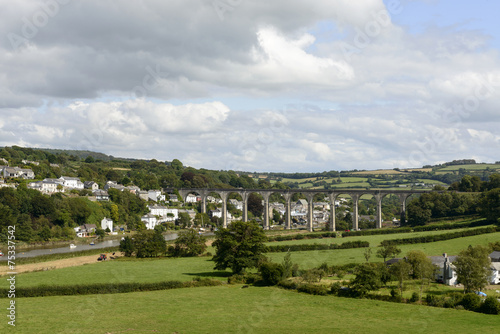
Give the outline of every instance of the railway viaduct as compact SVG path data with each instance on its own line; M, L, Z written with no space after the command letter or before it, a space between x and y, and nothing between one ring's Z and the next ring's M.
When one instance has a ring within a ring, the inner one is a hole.
M286 210L285 217L285 229L291 229L291 199L294 193L300 193L306 196L308 204L307 229L312 232L313 226L313 199L316 194L323 194L329 198L330 202L330 221L329 223L330 231L335 231L335 201L339 195L345 194L351 196L353 203L353 230L358 230L358 208L359 200L362 195L371 195L377 200L376 228L382 228L382 199L388 195L394 195L399 196L401 212L401 220L405 220L406 206L406 200L413 194L421 194L429 191L427 190L363 190L343 189L325 190L281 189L246 189L240 188L232 189L188 188L179 188L178 191L184 201L189 194L195 194L201 197L201 207L202 213L206 213L206 204L207 196L213 193L218 194L222 200L222 223L223 227L227 227L227 204L228 196L234 193L241 196L243 204L243 221L248 221L248 198L251 193L260 194L264 200L264 218L263 225L264 229L269 229L270 225L269 210L269 198L273 193L277 193L284 197ZM164 191L172 192L174 189L171 188Z

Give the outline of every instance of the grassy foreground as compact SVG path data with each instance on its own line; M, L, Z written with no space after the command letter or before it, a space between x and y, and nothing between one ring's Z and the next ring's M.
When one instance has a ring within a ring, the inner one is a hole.
M494 333L498 328L499 322L498 317L465 311L365 300L351 299L327 296L315 296L274 288L263 288L251 287L243 290L240 285L215 287L183 289L163 291L106 295L30 298L17 299L18 311L15 332L20 333L203 333L400 333L427 333L431 332L462 333ZM0 326L0 332L7 333L7 324L4 320ZM6 305L3 299L1 307Z

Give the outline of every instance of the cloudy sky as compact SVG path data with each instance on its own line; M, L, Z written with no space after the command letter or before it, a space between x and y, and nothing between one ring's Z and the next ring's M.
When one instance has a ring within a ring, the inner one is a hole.
M491 0L272 0L119 0L0 0L0 145L90 150L121 157L167 160L180 159L184 164L199 168L286 172L413 167L464 158L473 158L480 162L500 161L500 29L497 16L500 11L500 2Z

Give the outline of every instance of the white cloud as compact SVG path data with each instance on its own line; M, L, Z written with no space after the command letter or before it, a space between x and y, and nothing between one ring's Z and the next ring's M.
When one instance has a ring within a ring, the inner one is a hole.
M417 33L409 32L411 27L394 23L407 3L395 9L386 8L382 0L254 1L243 1L220 19L210 2L162 1L121 1L119 6L96 0L85 0L64 4L18 48L13 48L8 38L0 39L0 145L22 145L44 147L93 149L117 156L169 159L178 158L197 167L255 170L318 170L404 167L474 156L484 160L491 159L500 146L496 131L500 117L500 63L498 50L489 46L490 36L483 31L435 24ZM0 15L0 34L14 33L22 36L30 20L43 9L43 1L20 0L9 4ZM342 48L347 43L356 49L347 56Z

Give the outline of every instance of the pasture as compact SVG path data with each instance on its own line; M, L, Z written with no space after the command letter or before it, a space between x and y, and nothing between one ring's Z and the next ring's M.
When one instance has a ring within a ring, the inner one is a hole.
M230 271L215 271L211 257L185 258L131 259L126 258L60 269L27 273L17 275L17 287L23 287L45 285L68 285L118 282L135 282L148 283L172 280L189 281L196 277L206 277L224 280L230 275ZM316 267L325 262L329 265L341 265L351 263L360 263L365 261L364 254L365 248L351 249L325 250L291 252L292 261L304 269ZM404 256L409 250L418 249L423 251L428 255L439 256L446 252L450 255L454 255L469 245L485 245L500 240L500 232L449 240L423 244L402 245L397 247L403 251L399 256ZM275 242L268 244L339 243L347 241L361 240L370 242L372 250L371 262L379 262L383 260L376 257L377 246L382 240L405 237L417 236L423 233L435 234L447 232L439 231L425 232L340 238L330 238ZM285 253L269 253L265 255L274 262L282 262ZM7 287L7 280L1 280L0 287Z
M497 332L499 321L497 316L456 310L362 299L352 299L329 296L315 296L276 288L252 287L242 289L242 285L228 285L218 287L182 289L150 292L81 296L67 296L17 299L18 311L15 333L69 333L73 334L96 333L286 333L422 333L428 332L491 333ZM0 326L0 331L5 333L8 329L5 319ZM7 304L2 300L2 309Z

